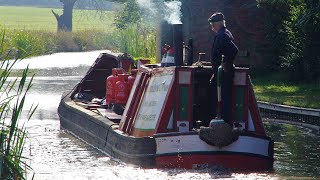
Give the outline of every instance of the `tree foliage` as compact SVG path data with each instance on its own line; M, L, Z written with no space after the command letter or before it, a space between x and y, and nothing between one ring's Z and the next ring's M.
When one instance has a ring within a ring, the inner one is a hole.
M270 48L271 58L268 64L275 69L282 70L284 69L290 72L294 80L320 80L320 57L318 52L320 51L320 38L319 34L320 30L320 4L319 0L257 0L258 7L265 10L266 18L266 25L267 37L271 44Z
M119 12L115 18L115 25L117 28L118 29L122 30L127 29L130 24L139 23L141 20L141 11L137 4L136 4L135 0L128 0L124 5L123 9L120 11Z

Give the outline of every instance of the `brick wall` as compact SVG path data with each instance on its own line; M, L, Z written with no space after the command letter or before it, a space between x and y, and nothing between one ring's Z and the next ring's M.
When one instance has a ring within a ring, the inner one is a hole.
M206 59L210 60L210 52L213 41L214 34L211 30L211 28L207 20L213 13L218 11L224 13L226 20L227 28L232 32L235 39L235 43L238 45L240 52L235 62L237 64L255 66L262 66L262 58L265 52L266 42L264 30L264 24L263 22L264 18L263 13L259 11L260 10L255 7L248 5L256 0L182 0L182 11L183 17L182 19L184 31L184 41L187 42L190 37L194 40L194 61L198 60L198 54L203 52L207 54ZM172 34L171 34L169 25L163 24L161 29L162 45L165 43L171 43ZM248 52L250 56L244 56Z
M231 30L235 38L235 41L239 48L241 52L236 60L236 64L244 64L256 67L262 66L263 58L265 56L267 45L266 35L264 29L264 13L256 7L249 5L256 2L253 0L246 0L248 1L240 0L232 0L229 5L224 7L224 11L226 18L227 23L227 27ZM250 56L240 56L243 52L248 52Z

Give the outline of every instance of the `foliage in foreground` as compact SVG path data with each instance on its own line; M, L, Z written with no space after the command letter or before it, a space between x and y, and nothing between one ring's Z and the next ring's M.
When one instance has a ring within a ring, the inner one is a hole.
M5 35L5 31L0 31L0 60L0 67L1 71L0 76L0 142L0 179L25 179L26 173L26 169L30 167L25 163L25 159L22 155L25 140L27 135L26 134L25 123L21 124L20 120L22 111L24 107L24 103L28 92L32 85L33 75L30 80L27 80L28 71L29 71L28 67L24 70L21 76L14 79L9 78L13 67L19 60L17 60L23 56L18 56L15 60L9 61L8 58L11 51L10 47L4 42ZM29 120L37 107L31 107L27 116L27 120Z

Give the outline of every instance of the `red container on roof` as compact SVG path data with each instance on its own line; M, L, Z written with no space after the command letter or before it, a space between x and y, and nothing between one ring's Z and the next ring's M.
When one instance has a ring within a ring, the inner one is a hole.
M106 80L106 100L107 104L112 103L116 102L115 101L115 87L117 80L118 82L117 72L119 68L113 68L112 71L112 75L109 76Z
M128 77L129 91L131 91L133 85L136 78L136 75L138 71L137 69L132 69L131 71L131 75Z
M127 81L128 81L128 74L119 74L118 77L118 81L116 82L115 89L115 102L116 104L120 104L125 105L127 101L129 96L129 92L128 88L129 85Z
M117 75L122 74L124 73L124 69L122 68L113 68L117 71L116 72Z

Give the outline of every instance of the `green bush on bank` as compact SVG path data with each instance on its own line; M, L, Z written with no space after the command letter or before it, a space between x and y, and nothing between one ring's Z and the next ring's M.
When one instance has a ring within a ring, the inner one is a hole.
M135 57L141 56L146 57L155 57L156 55L156 34L154 30L153 29L149 29L146 27L142 25L136 24L131 24L128 28L120 30L119 37L118 45L115 46L119 47L120 52L126 52L130 54Z
M4 38L4 41L7 47L7 52L10 48L10 58L25 56L34 56L48 54L58 52L68 52L85 51L101 49L113 49L115 43L113 43L114 39L110 34L95 30L90 31L86 30L87 31L68 32L64 32L58 33L42 31L7 31Z
M154 57L156 52L155 37L155 33L152 31L148 31L137 26L133 26L126 30L122 30L117 33L113 33L96 30L87 30L72 32L59 32L59 33L43 31L37 31L23 30L19 31L15 30L7 30L4 36L4 41L7 47L7 52L10 48L9 57L12 59L16 57L27 56L35 56L60 52L72 52L96 50L103 49L107 49L115 51L126 52L134 56Z

